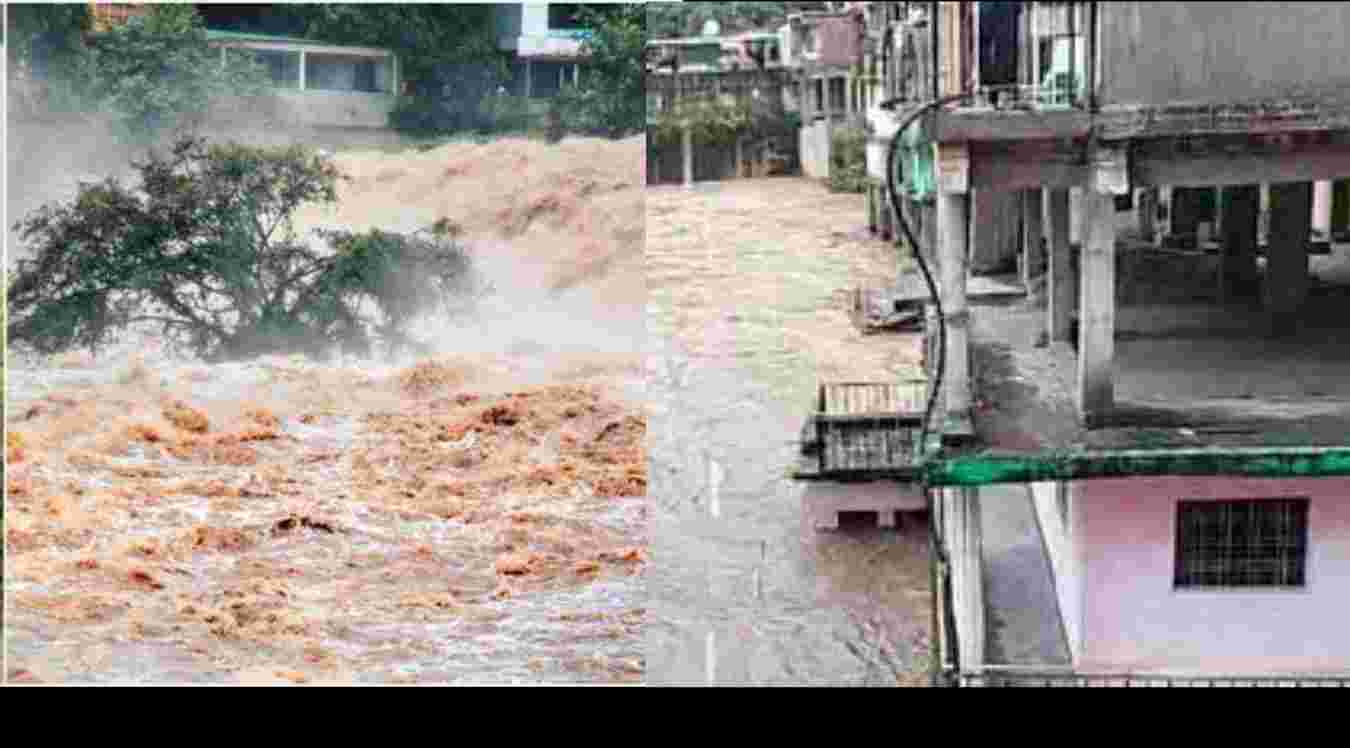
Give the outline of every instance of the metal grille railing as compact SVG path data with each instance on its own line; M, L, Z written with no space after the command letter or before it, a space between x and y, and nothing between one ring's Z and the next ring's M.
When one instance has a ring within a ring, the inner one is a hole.
M968 108L1016 109L1060 108L1077 108L1082 101L1082 95L1068 80L1060 84L1051 86L1026 84L985 85L975 90L963 107Z
M1077 687L1118 688L1125 687L1256 688L1273 687L1298 688L1321 687L1350 687L1350 673L1339 675L1240 675L1230 674L1196 675L1127 673L1120 674L1098 673L1078 673L1067 670L1056 670L1036 668L1015 668L997 669L987 668L979 672L965 673L949 678L947 682L964 687Z

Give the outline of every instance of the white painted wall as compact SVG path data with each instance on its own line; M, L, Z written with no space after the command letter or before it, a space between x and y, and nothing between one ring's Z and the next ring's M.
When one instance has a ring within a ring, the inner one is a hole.
M1073 518L1073 534L1083 558L1083 641L1081 669L1253 675L1264 673L1305 674L1350 672L1350 512L1350 479L1259 480L1255 479L1138 478L1127 480L1097 480L1082 483L1081 506ZM1296 590L1174 590L1173 585L1176 501L1237 498L1306 497L1310 499L1307 586Z
M799 155L803 176L821 179L829 178L830 169L830 129L825 122L815 122L803 123L799 136Z
M1081 656L1082 636L1082 587L1083 571L1072 529L1076 504L1070 494L1068 505L1068 516L1062 515L1059 499L1060 483L1047 482L1031 484L1033 505L1052 570L1061 619L1063 623L1072 660L1076 663Z
M950 565L953 613L956 623L957 644L963 670L977 668L984 664L985 626L982 568L982 547L978 489L945 488L940 490L942 534Z

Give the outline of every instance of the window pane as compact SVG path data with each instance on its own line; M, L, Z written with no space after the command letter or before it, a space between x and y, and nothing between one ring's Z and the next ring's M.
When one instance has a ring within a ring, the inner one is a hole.
M1178 506L1175 582L1177 587L1230 586L1302 586L1304 582L1308 499L1281 500L1203 501L1181 501Z

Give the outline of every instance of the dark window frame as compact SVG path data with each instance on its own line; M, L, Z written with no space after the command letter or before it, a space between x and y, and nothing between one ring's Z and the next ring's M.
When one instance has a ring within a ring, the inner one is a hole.
M1173 586L1177 591L1300 589L1307 588L1308 547L1310 498L1305 497L1217 500L1179 500L1176 511Z

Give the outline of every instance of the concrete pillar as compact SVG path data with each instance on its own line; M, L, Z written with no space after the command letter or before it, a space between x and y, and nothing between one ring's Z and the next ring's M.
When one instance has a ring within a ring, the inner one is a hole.
M1114 406L1114 340L1116 296L1115 272L1116 268L1115 245L1114 199L1093 189L1084 189L1082 200L1081 234L1084 238L1080 264L1078 375L1078 401L1080 418L1089 428L1098 426Z
M299 61L298 84L299 90L303 91L306 90L306 77L307 58L304 50L299 50Z
M1070 259L1070 240L1071 232L1070 209L1070 190L1066 188L1048 189L1049 225L1049 263L1047 297L1047 333L1050 341L1070 342L1071 316L1075 295L1075 284Z
M1329 180L1322 180L1313 183L1311 228L1325 236L1330 235L1332 223L1333 183Z
M1308 292L1308 242L1312 208L1313 188L1311 182L1272 184L1270 191L1271 206L1270 239L1268 244L1265 279L1263 284L1271 334L1277 336L1293 334L1298 330L1299 314Z
M963 671L977 670L983 665L986 633L985 626L982 561L982 535L979 488L948 488L942 490L944 497L942 517L944 542L949 557L953 614L956 626L957 648L960 660L959 665Z
M682 132L682 154L684 185L687 188L692 188L694 183L694 160L692 132L691 128L685 127Z
M945 373L942 386L946 393L946 411L948 417L969 415L971 400L969 373L968 313L966 295L969 254L968 240L969 208L970 197L962 193L939 193L937 199L938 254L940 258L940 287L947 332Z
M1043 263L1042 250L1043 230L1042 221L1043 211L1042 190L1038 188L1024 190L1022 211L1023 233L1021 270L1024 287L1030 290L1031 280L1042 272Z
M1259 284L1259 271L1257 261L1258 220L1260 208L1260 189L1258 185L1227 186L1223 189L1221 201L1224 218L1221 239L1223 250L1223 300L1254 296Z
M1337 180L1333 182L1332 207L1332 227L1333 235L1339 235L1350 230L1350 180Z
M1080 231L1081 227L1083 190L1079 188L1070 188L1069 193L1069 241L1071 245L1081 245L1083 238Z

